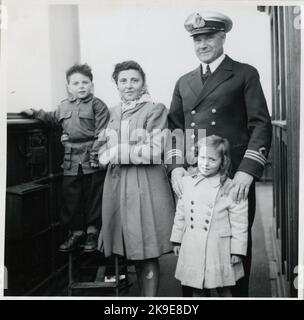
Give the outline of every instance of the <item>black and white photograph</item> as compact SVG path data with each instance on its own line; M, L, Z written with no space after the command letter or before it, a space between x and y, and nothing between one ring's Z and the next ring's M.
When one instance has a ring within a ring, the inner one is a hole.
M266 299L304 300L304 203L300 196L304 191L304 141L304 116L300 111L303 104L303 65L301 61L304 29L301 25L301 2L172 0L87 0L48 0L34 1L0 0L1 149L0 238L0 299L71 299L118 300L173 299L178 301ZM173 305L174 309L163 304L162 314L198 314L199 305ZM104 314L122 314L122 309L113 305ZM139 309L129 309L131 317L139 316Z

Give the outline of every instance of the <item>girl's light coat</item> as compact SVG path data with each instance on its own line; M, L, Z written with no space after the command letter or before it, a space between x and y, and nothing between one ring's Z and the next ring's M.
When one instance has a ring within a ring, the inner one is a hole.
M205 178L202 174L183 177L183 196L178 202L171 237L171 242L181 243L181 247L176 270L175 277L181 281L182 285L198 288L212 288L235 285L235 282L244 275L242 263L237 264L233 266L231 263L231 254L246 255L247 247L248 211L248 205L247 200L239 203L234 203L230 195L224 196L221 189L220 178L218 175L210 178Z

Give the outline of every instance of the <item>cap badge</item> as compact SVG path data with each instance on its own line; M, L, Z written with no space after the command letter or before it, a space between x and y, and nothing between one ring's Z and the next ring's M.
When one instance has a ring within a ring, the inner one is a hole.
M198 13L197 12L194 23L193 24L193 28L200 28L204 27L206 23L205 24L205 20L201 17L202 16Z

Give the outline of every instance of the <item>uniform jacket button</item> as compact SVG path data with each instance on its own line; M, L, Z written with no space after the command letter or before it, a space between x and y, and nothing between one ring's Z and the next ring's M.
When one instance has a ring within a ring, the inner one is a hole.
M194 201L192 199L191 204L194 205Z
M214 114L218 111L214 108L212 110L213 115Z
M193 221L194 220L193 217L190 217L190 220Z
M208 228L206 227L202 228L206 231L208 231Z
M196 112L197 111L193 110L192 109L191 114L196 114Z
M192 209L189 211L192 213L195 211Z
M212 126L215 126L216 124L215 120L214 122L213 120L211 123Z
M191 137L193 139L195 139L195 134L192 134Z
M191 229L194 229L194 227L195 226L191 225Z
M205 220L206 223L209 224L209 220Z
M195 125L195 123L193 121L191 124L191 127L194 127Z

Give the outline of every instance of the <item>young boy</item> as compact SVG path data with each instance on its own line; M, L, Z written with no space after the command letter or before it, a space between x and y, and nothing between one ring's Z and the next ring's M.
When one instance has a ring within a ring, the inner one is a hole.
M24 110L23 113L34 118L42 121L49 126L61 126L62 130L61 142L64 146L63 172L61 221L70 231L66 241L59 246L59 251L67 252L72 250L85 241L85 229L87 234L84 246L84 251L89 252L96 250L99 230L101 226L101 209L103 185L105 175L105 171L99 167L98 156L99 143L97 139L101 130L105 128L109 119L109 112L107 106L99 99L93 96L93 77L91 69L87 64L75 64L66 71L67 89L69 98L62 101L56 110L52 112L46 112L42 110L37 111L33 109Z

